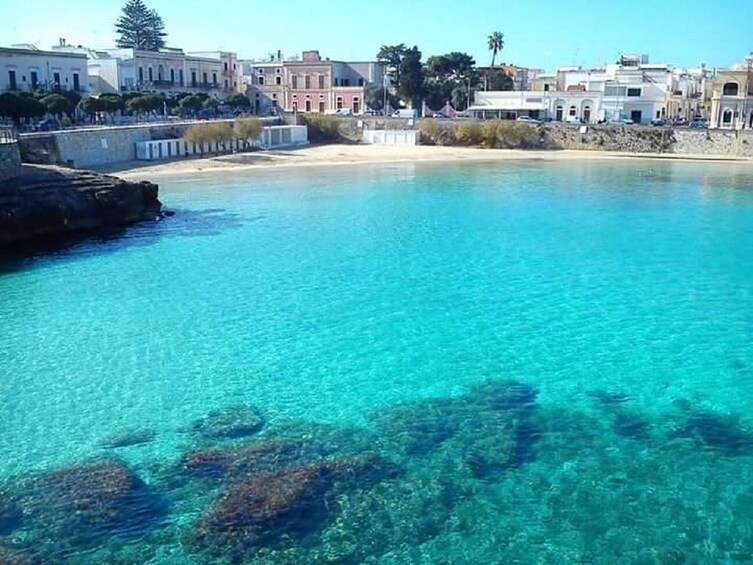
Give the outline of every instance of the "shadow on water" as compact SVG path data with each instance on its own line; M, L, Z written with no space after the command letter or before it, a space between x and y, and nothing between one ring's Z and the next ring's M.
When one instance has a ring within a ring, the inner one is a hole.
M152 246L165 237L209 237L219 235L229 230L238 229L249 223L262 220L264 216L246 217L220 209L191 210L178 208L169 211L175 215L164 218L157 222L144 222L128 227L112 228L84 234L75 234L39 239L0 249L0 276L24 270L37 261L54 257L59 260L69 260L88 255L118 252L128 248Z

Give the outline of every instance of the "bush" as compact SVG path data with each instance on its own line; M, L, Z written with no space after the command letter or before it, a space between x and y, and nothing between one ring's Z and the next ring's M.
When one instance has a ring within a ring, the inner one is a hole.
M258 139L261 137L263 128L261 120L257 118L236 118L233 127L234 135L237 139L242 141L245 147L249 141L253 141Z
M72 121L68 116L64 116L61 120L61 126L65 128L66 127L71 127L72 125Z
M341 133L340 129L341 123L339 118L322 114L307 114L303 116L303 122L308 128L308 135L311 140L315 142L330 142L341 141L345 138Z
M470 122L462 122L457 128L455 136L460 144L471 146L475 146L480 144L484 138L484 134L482 126L480 123L474 121Z
M433 120L425 120L420 123L419 128L421 139L423 141L428 145L439 145L438 140L440 135L441 127L437 121Z

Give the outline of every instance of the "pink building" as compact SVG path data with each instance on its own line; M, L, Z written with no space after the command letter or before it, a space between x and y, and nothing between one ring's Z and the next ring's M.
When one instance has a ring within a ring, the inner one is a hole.
M280 106L287 111L333 113L340 109L348 109L354 114L361 114L365 109L365 87L370 84L382 84L383 76L382 66L374 62L350 63L322 59L318 51L307 51L298 59L283 59L280 54L265 61L240 62L249 97L257 114L266 114Z

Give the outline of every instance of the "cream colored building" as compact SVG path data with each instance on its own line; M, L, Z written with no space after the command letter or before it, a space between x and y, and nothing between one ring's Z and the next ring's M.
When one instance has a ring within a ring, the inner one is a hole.
M87 58L85 54L75 53L66 53L40 50L32 45L24 45L7 48L0 46L0 92L32 90L65 91L73 91L84 93L89 91Z
M744 62L732 69L719 71L712 83L711 106L711 114L708 127L727 129L753 129L753 55L746 58Z

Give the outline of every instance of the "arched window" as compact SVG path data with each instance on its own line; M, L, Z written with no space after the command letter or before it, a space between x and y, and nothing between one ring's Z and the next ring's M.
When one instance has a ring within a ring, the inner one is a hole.
M170 82L173 83L175 82L175 71L172 67L170 70Z
M733 114L731 110L728 109L723 112L722 121L723 124L727 125L731 124L732 120Z
M164 69L163 65L160 64L158 67L158 76L157 80L162 82L164 73Z
M573 118L577 116L577 110L576 106L572 105L569 109L569 114L568 112L569 117L573 117Z
M591 114L591 106L587 105L584 107L583 114L583 121L587 123L588 122L590 122Z
M564 108L560 105L559 104L556 108L556 118L555 116L556 121L562 121L563 119Z
M729 82L724 84L723 89L723 96L738 96L739 87L736 82Z

